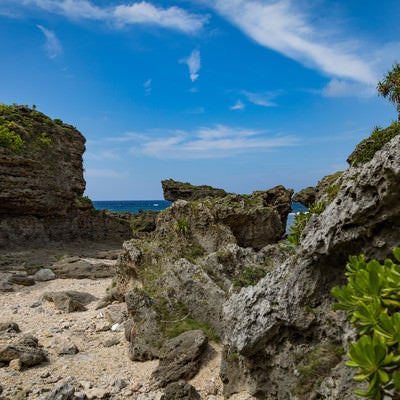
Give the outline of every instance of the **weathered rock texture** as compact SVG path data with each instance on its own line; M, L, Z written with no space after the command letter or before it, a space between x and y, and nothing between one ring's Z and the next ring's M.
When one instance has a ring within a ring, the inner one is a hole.
M85 139L77 129L58 120L52 120L43 114L24 106L0 106L0 125L22 138L22 146L18 149L8 148L3 140L0 146L0 246L7 246L11 244L38 243L42 244L49 240L56 241L80 239L126 239L130 237L130 228L127 222L112 217L105 212L96 211L89 200L83 197L85 182L83 175L82 155L85 150Z
M160 347L167 339L190 329L202 329L214 339L223 332L222 305L229 295L243 286L254 284L272 268L275 260L284 258L288 248L271 245L280 240L285 230L286 219L290 209L290 198L293 192L280 186L267 191L256 192L251 195L230 195L220 198L207 198L190 202L183 200L176 200L171 207L158 214L155 231L141 239L133 239L124 243L124 250L118 261L116 279L116 288L120 298L125 297L130 319L126 327L126 337L130 344L129 356L133 360L146 360L160 357Z
M304 230L300 247L296 254L270 273L255 286L243 289L228 300L224 307L226 352L221 374L225 384L225 394L228 395L247 386L249 392L259 398L278 399L284 400L289 398L308 399L323 394L323 399L356 399L353 390L355 385L351 380L352 371L345 369L340 350L347 347L347 341L352 332L342 313L332 311L333 299L329 293L333 286L344 283L344 265L349 255L363 253L372 258L382 259L390 255L392 248L399 245L400 229L400 137L392 140L365 165L347 170L341 178L342 182L334 201L330 203L322 214L313 216Z
M194 186L189 183L185 183L172 180L170 179L161 181L164 194L164 199L173 202L180 199L180 200L193 201L206 198L225 197L228 193L222 189L214 188L210 186L206 185Z

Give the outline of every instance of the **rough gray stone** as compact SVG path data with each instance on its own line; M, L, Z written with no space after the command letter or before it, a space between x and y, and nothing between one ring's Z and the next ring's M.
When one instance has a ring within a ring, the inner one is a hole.
M3 333L19 333L20 331L20 329L17 323L13 322L0 322L0 334Z
M74 395L76 388L69 383L62 383L58 385L57 385L55 389L49 394L46 396L45 400L76 400Z
M56 275L52 270L47 268L45 268L38 270L33 276L33 280L41 282L48 281L56 279L57 276Z
M31 336L27 335L12 344L7 345L0 347L0 363L8 363L13 360L18 359L20 360L23 366L30 367L41 363L47 360L47 356L43 349L38 346L38 340Z
M165 389L165 391L160 400L200 400L200 395L193 386L189 384L184 381L174 382L169 384Z
M165 342L160 352L160 359L159 366L153 371L152 376L156 387L164 387L168 384L183 379L187 380L196 375L200 368L202 355L207 348L208 340L207 336L201 330L194 330L185 332L178 336Z
M87 310L85 306L91 302L98 299L92 295L88 293L73 291L64 291L62 292L47 292L42 295L42 299L49 301L54 302L55 306L57 309L68 313L72 312L83 311Z
M259 398L272 398L278 400L285 400L301 392L296 374L312 357L316 358L320 351L328 352L338 346L347 346L345 332L348 324L342 313L332 311L333 298L330 294L331 287L345 283L344 266L349 255L364 253L369 258L383 259L391 254L392 247L399 245L400 229L400 135L390 142L368 163L362 166L349 168L341 177L341 186L334 201L330 203L322 214L312 216L304 231L299 249L280 266L273 270L255 286L245 288L230 298L224 305L225 335L225 348L223 366L221 375L224 382L224 394L228 397L240 387L246 387L249 393ZM339 362L332 354L327 354L332 362L323 373L316 374L322 383L319 389L314 386L315 381L307 382L310 390L298 398L305 399L323 392L332 398L351 400L356 398L353 392L355 385L351 380L351 373L345 372L344 360ZM333 379L333 389L328 391Z

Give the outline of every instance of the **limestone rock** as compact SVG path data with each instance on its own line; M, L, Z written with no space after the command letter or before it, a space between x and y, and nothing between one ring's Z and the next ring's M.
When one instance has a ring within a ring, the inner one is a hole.
M295 202L298 202L302 204L307 207L308 207L315 202L316 202L317 196L317 191L316 187L311 187L311 186L301 190L294 195L292 200Z
M200 400L200 395L193 386L189 384L184 381L174 382L169 384L165 389L165 391L160 400Z
M131 234L129 223L96 210L88 199L84 197L85 183L83 172L82 154L85 150L85 138L77 129L59 120L53 120L41 113L25 106L1 106L0 113L0 123L14 126L12 131L22 139L22 148L17 152L2 146L0 150L0 247L5 247L10 245L41 244L51 241L69 241L81 238L88 239L110 239L119 240L128 239Z
M47 268L44 268L39 270L34 274L33 279L40 282L48 281L56 279L57 276L56 275L52 270Z
M43 349L38 346L38 340L34 337L27 335L13 343L0 347L0 363L8 363L13 360L19 359L23 366L30 367L41 363L47 360L47 356Z
M67 313L79 311L85 311L87 310L85 306L91 302L98 299L92 295L88 293L73 291L64 291L62 292L47 292L42 295L42 299L49 301L54 302L56 308Z
M349 255L364 253L367 257L381 260L390 255L393 247L399 245L400 227L400 137L396 137L377 153L371 161L361 166L349 168L343 175L335 198L320 215L313 215L302 234L300 248L280 266L274 269L255 286L248 287L233 295L224 305L225 327L225 355L221 374L225 385L223 393L227 396L247 386L248 392L258 398L271 398L283 400L296 396L301 399L307 399L323 391L335 398L350 400L356 398L353 392L355 385L351 380L352 371L344 372L344 362L339 355L347 345L345 333L349 326L343 313L332 311L333 299L330 294L331 287L345 283L344 266ZM312 367L316 368L307 380L302 372ZM322 382L320 388L316 387L316 375ZM326 387L333 378L332 390Z
M116 262L111 262L111 263L107 260L97 262L85 260L78 257L69 257L71 258L66 258L55 263L50 267L53 271L59 278L82 279L90 279L105 278L112 277L115 273L115 267L113 266Z
M20 331L20 329L17 323L13 322L0 322L0 334L3 333L19 333Z
M155 300L141 290L137 289L133 289L127 293L125 298L128 311L133 319L125 325L125 338L130 342L129 353L130 359L134 361L141 361L150 360L158 357L159 353L159 344L163 337L162 331L156 311L153 307Z
M35 284L35 282L33 278L28 276L24 274L17 274L17 273L11 275L8 280L9 283L14 284L25 286L31 286Z
M164 343L160 353L160 361L159 365L153 372L152 377L157 387L163 387L170 383L183 379L187 380L196 375L200 367L201 357L207 346L208 338L202 331L196 330L185 332L173 339L171 339Z
M228 194L222 189L218 189L207 185L194 186L189 183L185 183L172 180L171 179L161 181L164 194L164 199L173 202L177 200L196 201L194 200L204 199L208 197L223 197Z
M55 389L48 395L46 396L45 400L74 400L75 398L74 394L76 390L74 386L73 386L69 383L60 383L62 384L57 385Z

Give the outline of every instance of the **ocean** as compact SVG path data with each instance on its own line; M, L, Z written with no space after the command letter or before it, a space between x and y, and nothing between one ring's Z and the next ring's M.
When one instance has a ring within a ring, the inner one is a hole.
M169 207L172 203L168 201L162 200L132 200L128 201L122 200L115 200L113 201L93 201L94 207L99 210L106 209L117 212L130 212L136 214L141 210L147 210L160 211L165 209ZM286 231L287 233L294 220L294 217L297 212L307 211L307 208L300 203L296 202L292 202L292 212L288 215Z

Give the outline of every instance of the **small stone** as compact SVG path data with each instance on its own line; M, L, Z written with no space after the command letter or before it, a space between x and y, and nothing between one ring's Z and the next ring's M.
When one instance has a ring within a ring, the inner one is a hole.
M111 347L119 344L120 343L120 339L116 338L113 338L106 340L103 345L105 346L103 347Z
M13 322L3 322L5 323L0 323L0 333L5 333L3 332L10 333L19 333L20 331L18 324Z
M9 368L14 370L17 371L21 371L22 369L22 363L20 359L13 359L15 360L11 360L9 364Z
M79 349L78 348L75 344L71 343L67 343L61 345L58 350L58 355L73 355L79 353Z
M56 279L56 275L51 269L47 269L45 268L46 269L41 269L36 272L33 276L33 280L41 282L48 281Z

